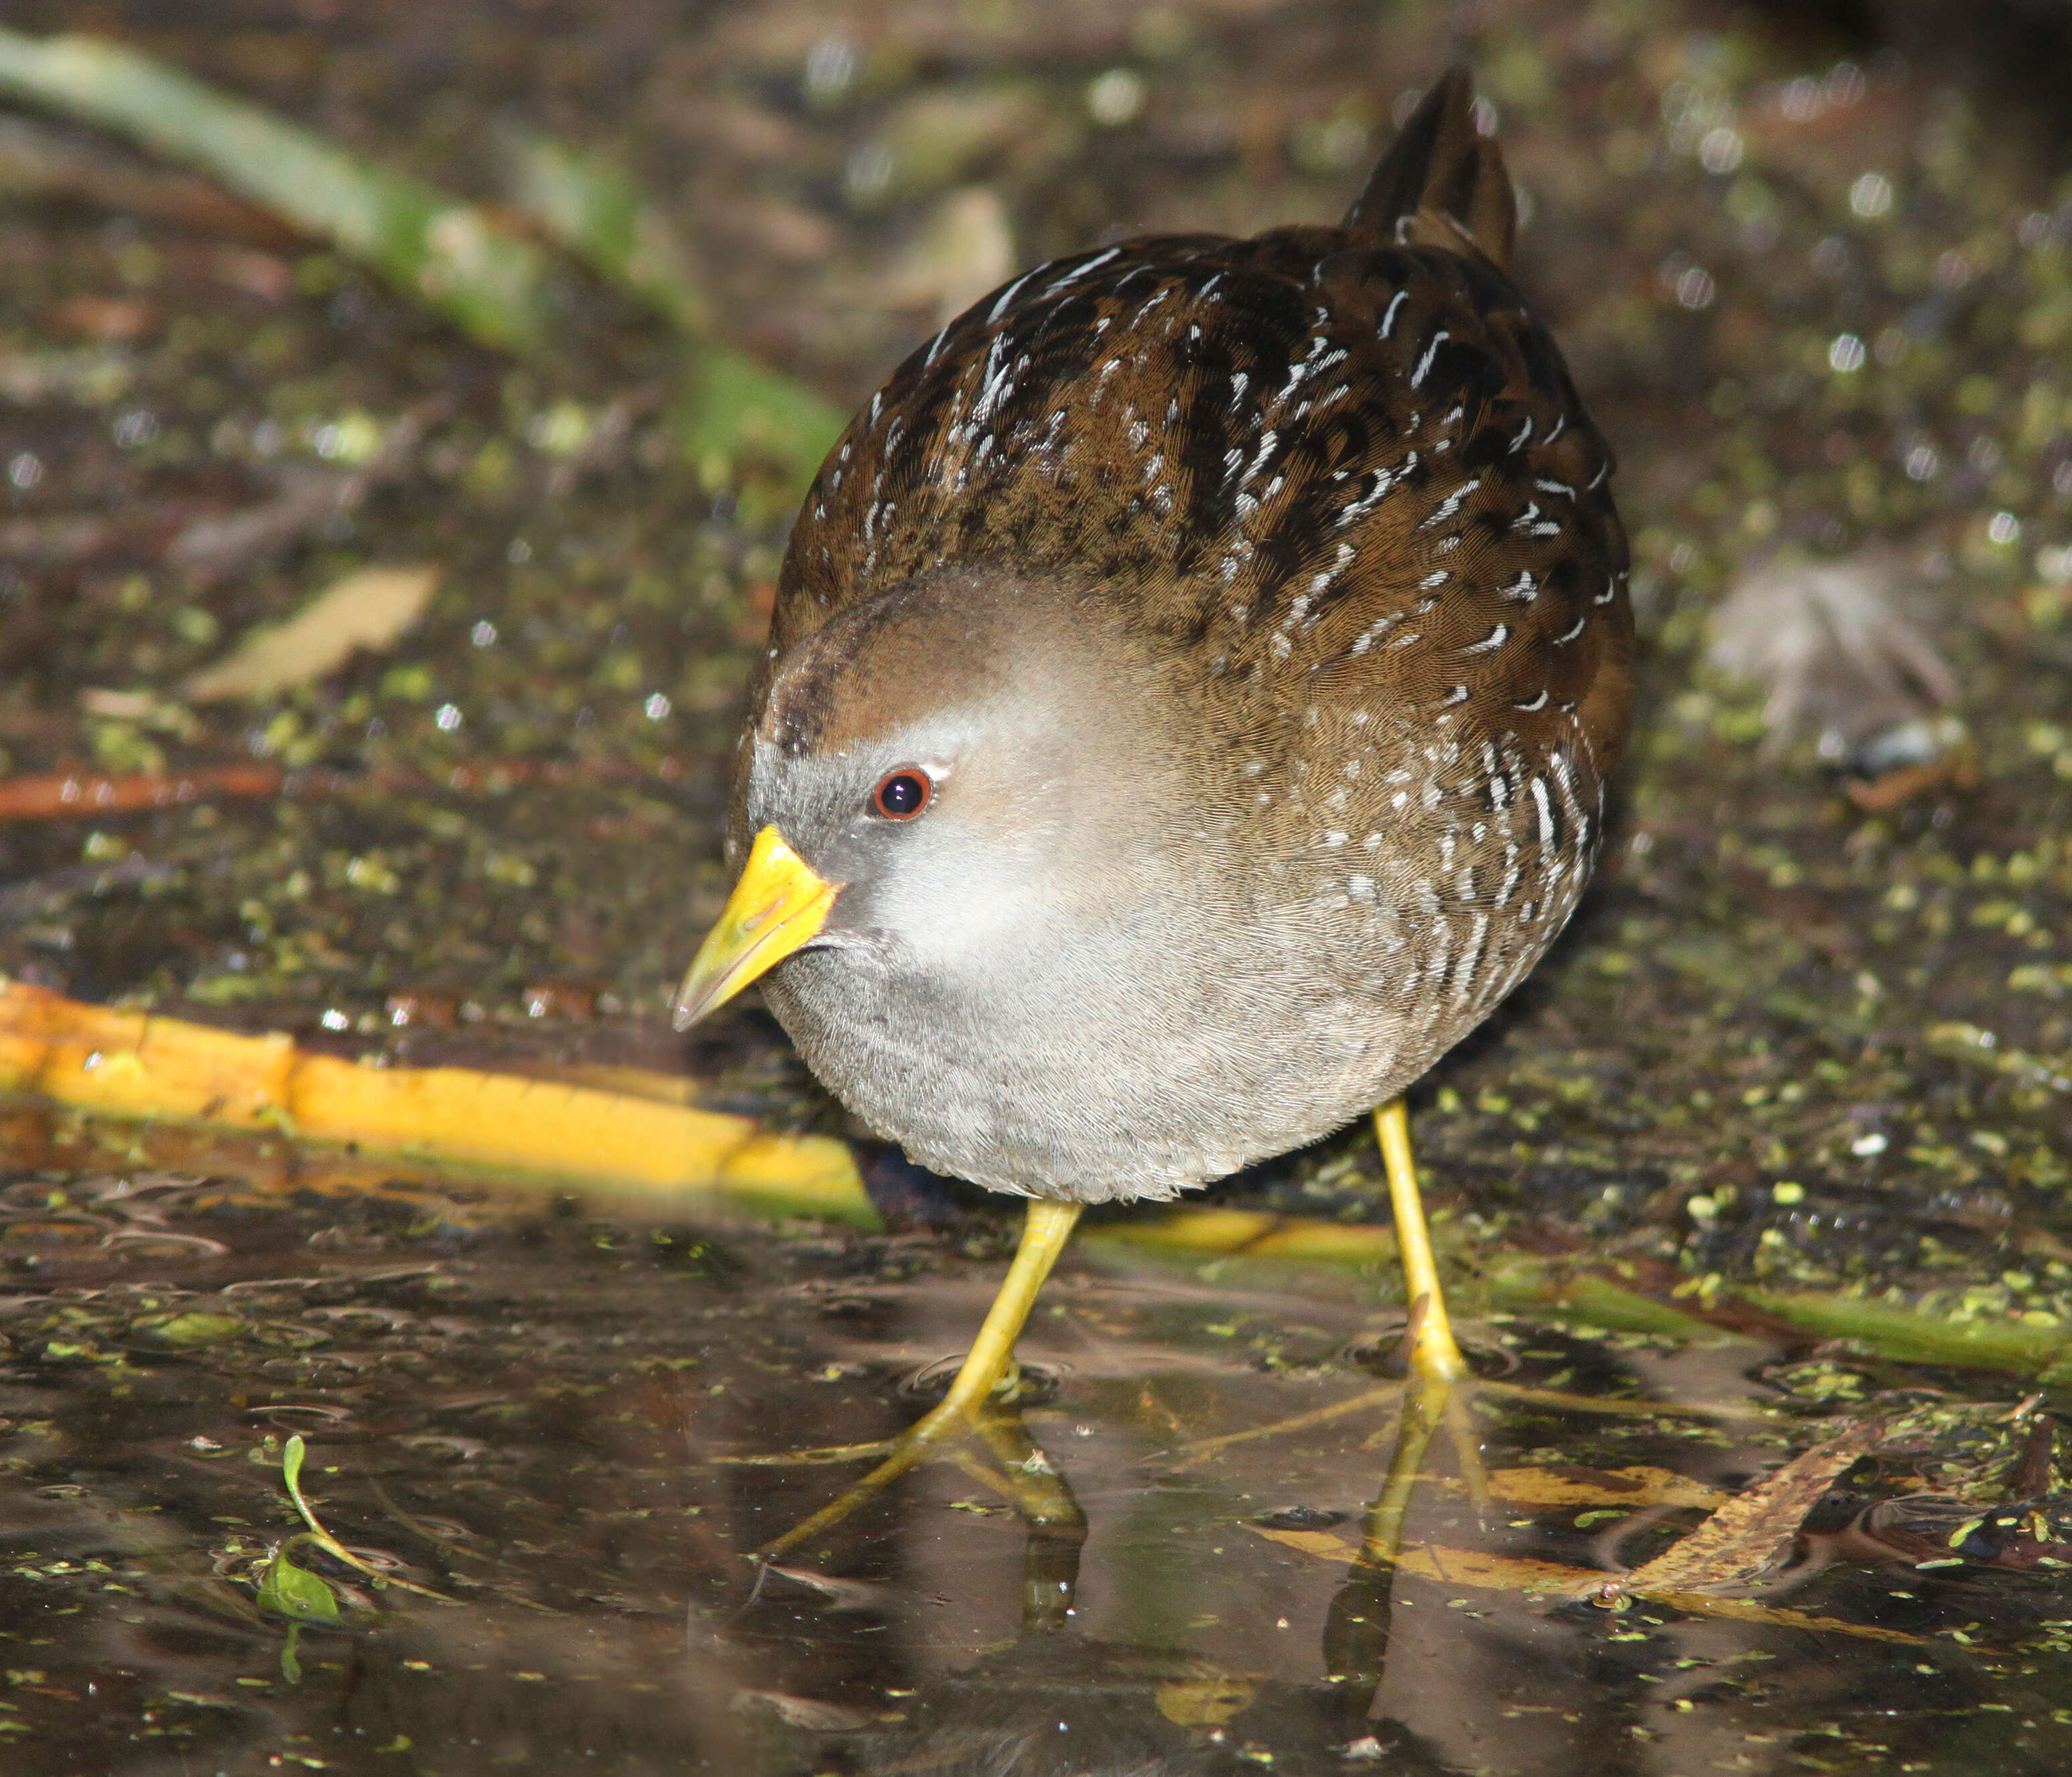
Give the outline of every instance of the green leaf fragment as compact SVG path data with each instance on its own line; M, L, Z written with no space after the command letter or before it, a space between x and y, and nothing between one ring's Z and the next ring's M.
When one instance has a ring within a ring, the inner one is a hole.
M136 1331L154 1342L178 1349L194 1349L220 1344L235 1339L244 1331L244 1322L233 1316L198 1311L191 1311L142 1323Z
M79 35L39 39L0 29L0 91L121 133L159 152L204 169L234 191L373 265L404 290L416 292L487 343L539 353L550 338L544 292L549 261L536 246L497 227L485 213L407 177L386 172L313 134L117 44Z
M296 1620L336 1621L339 1614L336 1598L330 1586L319 1576L292 1563L284 1553L277 1555L265 1570L257 1594L261 1606Z

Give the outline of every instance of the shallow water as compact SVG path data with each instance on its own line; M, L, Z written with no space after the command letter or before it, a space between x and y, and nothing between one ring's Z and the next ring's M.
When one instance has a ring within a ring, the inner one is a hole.
M1023 1346L1026 1402L956 1463L927 1466L760 1580L748 1552L830 1496L850 1467L739 1466L738 1458L885 1435L918 1412L911 1378L968 1339L999 1270L939 1239L696 1235L417 1182L370 1184L306 1160L286 1179L245 1153L187 1154L182 1170L41 1170L2 1194L0 1603L10 1772L592 1770L604 1772L1405 1771L1461 1773L2059 1771L2072 1752L2065 1587L2049 1570L1803 1561L1797 1577L1733 1591L1754 1620L1634 1598L1618 1606L1529 1590L1652 1554L1703 1515L1703 1503L1632 1510L1679 1477L1730 1492L1813 1438L1828 1409L1772 1345L1729 1335L1688 1343L1496 1318L1468 1327L1492 1380L1466 1408L1490 1492L1478 1512L1442 1427L1412 1496L1395 1570L1353 1566L1397 1433L1382 1289L1355 1272L1150 1259L1096 1230L1064 1266ZM280 1462L289 1436L306 1440L303 1486L323 1524L367 1561L448 1601L384 1588L302 1546L343 1604L337 1623L289 1626L254 1606L253 1574L296 1526ZM2015 1405L2014 1386L1884 1365L1886 1411L1940 1397ZM1838 1510L1922 1484L1919 1447L1857 1469ZM2007 1454L1981 1414L1963 1471L1980 1482ZM1276 1423L1344 1401L1352 1412L1276 1433Z

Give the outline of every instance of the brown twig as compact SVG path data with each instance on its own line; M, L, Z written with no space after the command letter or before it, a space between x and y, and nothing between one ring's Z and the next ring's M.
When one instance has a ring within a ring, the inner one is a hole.
M221 797L261 797L279 793L288 773L276 765L252 764L166 771L104 774L66 771L0 779L0 821L24 821L136 812Z
M363 772L308 768L292 771L278 765L253 763L116 774L68 771L0 779L0 823L66 819L137 812L208 800L338 794L368 788L387 792L495 791L525 785L549 787L645 780L672 784L684 779L688 768L684 760L671 755L649 768L618 760L552 760L499 759L456 764L444 772L424 772L399 766Z

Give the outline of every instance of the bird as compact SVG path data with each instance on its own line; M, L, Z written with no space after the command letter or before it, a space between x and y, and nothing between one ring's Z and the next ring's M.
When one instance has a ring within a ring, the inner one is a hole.
M1432 1256L1400 1096L1534 967L1576 907L1603 841L1606 789L1631 721L1634 649L1626 544L1610 490L1614 455L1584 409L1556 344L1509 277L1515 198L1496 141L1478 131L1471 77L1453 68L1419 102L1339 225L1133 238L1040 265L982 298L903 361L849 424L807 493L787 545L768 640L750 677L725 841L739 878L674 999L682 1030L754 981L815 1075L864 1122L930 1169L1028 1199L1021 1244L950 1391L860 1483L766 1550L775 1553L833 1522L985 1410L1039 1290L1085 1204L1170 1198L1375 1113L1408 1289L1412 1378L1435 1389L1466 1375Z

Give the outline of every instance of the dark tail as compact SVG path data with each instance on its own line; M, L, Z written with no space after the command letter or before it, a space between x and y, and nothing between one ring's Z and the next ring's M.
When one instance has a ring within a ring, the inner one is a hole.
M1457 66L1444 75L1416 107L1345 218L1346 228L1372 237L1456 245L1461 233L1500 267L1508 262L1517 222L1511 184L1496 143L1476 132L1472 82L1466 68Z

